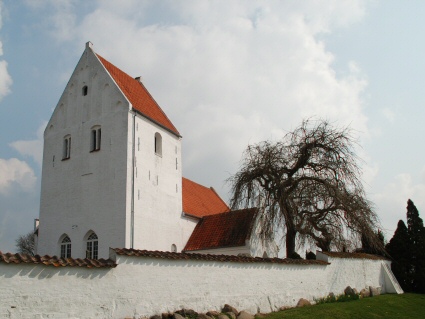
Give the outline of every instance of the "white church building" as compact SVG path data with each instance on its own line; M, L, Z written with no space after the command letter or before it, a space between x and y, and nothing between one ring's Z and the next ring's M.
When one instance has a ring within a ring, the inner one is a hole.
M256 210L252 209L232 211L214 190L182 177L182 136L142 83L140 77L133 78L96 53L89 41L45 129L44 136L40 214L38 231L37 254L79 258L109 258L109 248L127 248L178 252L189 251L204 253L277 257L276 244L262 245L255 233Z

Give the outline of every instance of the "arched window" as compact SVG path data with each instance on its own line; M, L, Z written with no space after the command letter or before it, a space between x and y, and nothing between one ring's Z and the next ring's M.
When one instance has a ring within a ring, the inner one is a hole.
M71 148L71 137L72 136L68 135L64 137L63 146L63 155L62 159L68 159L70 158Z
M71 241L69 237L70 236L65 235L65 236L62 240L60 246L60 257L63 258L70 258L71 256Z
M87 239L86 250L86 258L93 259L98 259L98 238L97 236L93 231Z
M90 139L91 143L90 150L91 152L100 150L101 144L101 127L99 126L93 126L91 130L91 135Z
M172 244L171 247L171 252L177 252L177 248L175 244Z
M87 85L85 86L83 86L82 91L82 95L85 96L88 94L88 89Z
M155 154L162 156L162 138L160 134L159 133L155 133L154 140L154 148Z

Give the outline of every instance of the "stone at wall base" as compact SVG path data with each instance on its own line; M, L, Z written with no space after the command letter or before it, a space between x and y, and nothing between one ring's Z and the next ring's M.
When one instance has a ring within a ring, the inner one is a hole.
M234 314L236 313L230 312L226 312L225 314L231 319L236 319L237 317L238 316Z
M173 315L173 319L185 319L185 317L184 317L178 313L174 313Z
M311 306L311 305L310 301L307 300L303 298L301 298L298 302L296 306L297 307Z
M223 313L231 312L235 314L236 317L239 313L239 311L235 308L227 304L225 304L222 310L222 314Z
M370 297L370 289L363 288L360 292L360 296L364 298L365 297Z
M217 317L221 314L219 312L215 311L209 311L205 314L211 317Z
M377 288L370 286L369 285L370 295L371 297L380 295L380 287L375 287Z
M354 289L349 286L347 286L344 291L344 294L347 296L354 296L355 294Z
M245 311L241 311L237 317L237 319L255 319L255 317L251 314Z

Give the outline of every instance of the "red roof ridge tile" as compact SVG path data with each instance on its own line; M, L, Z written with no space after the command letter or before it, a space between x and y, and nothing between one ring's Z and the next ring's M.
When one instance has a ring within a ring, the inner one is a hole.
M389 259L383 256L370 254L365 253L351 252L337 252L317 251L328 256L335 258L345 258L362 259L381 260L389 260Z
M213 187L211 186L210 188L222 202L223 204L227 206L228 210L229 212L230 210L230 208L227 204L219 195Z
M113 268L117 266L114 260L108 259L87 259L60 258L56 256L43 255L45 256L36 255L32 256L27 254L11 253L2 253L0 250L0 261L9 264L20 264L22 263L43 264L47 266L64 267L72 267L99 268Z
M186 214L199 218L207 215L211 215L221 213L229 210L228 206L225 202L212 187L209 188L182 176L182 190L183 212Z
M120 248L113 248L113 249L117 255L151 258L178 260L198 260L218 262L227 262L250 263L265 263L288 264L324 265L328 265L329 263L323 261L317 260L293 259L285 258L286 259L276 258L248 257L249 256L222 255L205 254L181 252L182 253L173 252L155 251Z
M165 113L143 84L139 80L135 79L95 52L95 55L123 93L132 105L133 109L145 117L179 137L181 137L179 132Z

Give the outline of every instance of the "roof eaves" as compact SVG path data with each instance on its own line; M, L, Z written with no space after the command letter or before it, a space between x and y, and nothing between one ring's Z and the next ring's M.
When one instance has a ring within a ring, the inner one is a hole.
M207 250L223 249L228 248L244 247L249 248L249 244L248 246L246 242L245 243L244 245L237 245L219 246L212 246L204 248L189 250L184 250L181 252L193 252Z
M2 253L0 250L0 262L3 262L7 264L43 264L47 266L62 267L72 267L95 268L114 268L118 265L113 260L109 259L89 259L60 258L56 256L51 256L47 255L43 256L38 255L32 256L26 254L22 254Z
M316 254L321 253L332 258L337 258L356 259L360 259L381 260L389 260L389 259L383 256L370 254L364 253L359 253L339 252L333 252L317 251Z
M199 220L201 220L203 217L198 216L187 213L183 211L182 212L182 216L184 217L188 217L193 218Z
M142 116L152 122L164 129L176 136L180 138L182 138L182 137L178 131L174 131L163 125L157 121L148 116L142 112L136 109L132 106L131 105L131 109L136 113Z
M217 262L228 262L251 263L264 263L293 264L316 265L325 266L331 264L324 261L316 260L294 259L266 258L229 255L217 255L209 254L168 252L158 251L154 251L119 248L113 248L116 254L131 257L154 258L158 259L181 260L199 260Z
M166 128L166 127L158 123L161 127L163 127L172 133L179 137L183 137L180 134L180 133L168 117L167 115L159 105L154 98L147 89L141 81L137 81L144 89L152 100L157 106L159 111L161 112L170 123L172 127L173 127L175 131L171 130L170 128ZM157 123L157 122L150 118L146 116L146 118L147 118Z

